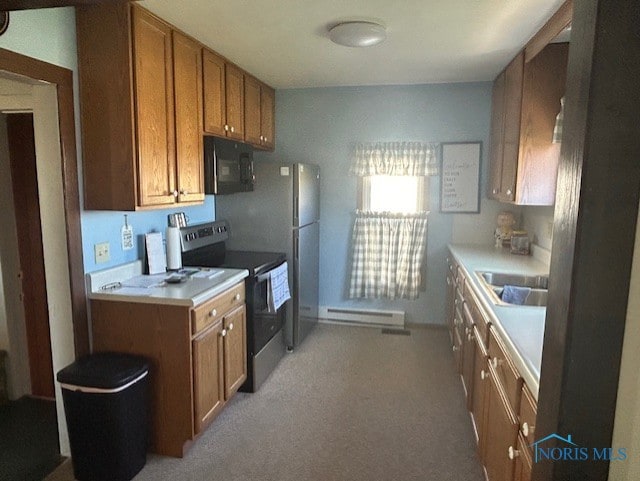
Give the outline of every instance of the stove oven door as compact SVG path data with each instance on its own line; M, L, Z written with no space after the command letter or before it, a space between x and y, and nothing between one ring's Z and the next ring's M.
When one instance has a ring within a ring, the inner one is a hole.
M249 351L253 355L257 354L282 328L285 321L285 310L289 300L274 313L269 311L267 298L269 285L270 272L266 272L254 277L253 285L251 290L248 294L248 301L252 304L248 306L252 313L250 324L247 330Z

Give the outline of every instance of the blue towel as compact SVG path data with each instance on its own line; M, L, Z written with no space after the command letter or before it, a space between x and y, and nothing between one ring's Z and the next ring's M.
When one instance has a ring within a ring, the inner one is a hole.
M502 294L501 298L503 302L513 304L520 305L524 304L532 289L528 287L523 287L508 285L504 285Z

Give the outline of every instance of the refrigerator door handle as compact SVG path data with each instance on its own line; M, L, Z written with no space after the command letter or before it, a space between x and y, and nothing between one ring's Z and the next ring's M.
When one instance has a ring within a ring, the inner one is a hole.
M296 235L294 239L294 257L297 261L299 258L299 237Z
M294 198L294 225L298 225L299 215L299 198L300 197L296 196Z

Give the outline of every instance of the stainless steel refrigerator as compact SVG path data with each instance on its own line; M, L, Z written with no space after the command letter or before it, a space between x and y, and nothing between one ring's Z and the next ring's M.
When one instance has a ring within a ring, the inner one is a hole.
M287 309L287 316L284 331L286 345L292 349L298 346L315 326L318 318L320 179L319 167L314 164L264 162L254 162L255 183L253 192L216 196L216 219L225 219L229 222L230 230L227 249L285 252L287 256L292 300Z

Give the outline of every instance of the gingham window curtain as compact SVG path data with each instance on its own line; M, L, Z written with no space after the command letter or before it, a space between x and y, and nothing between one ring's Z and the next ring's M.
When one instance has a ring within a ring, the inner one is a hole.
M434 143L414 142L380 142L378 143L361 143L356 146L355 157L350 170L351 173L360 176L384 175L419 176L438 175L438 161L437 154L438 144Z
M426 249L427 212L412 214L397 214L386 212L372 212L356 211L355 221L352 236L352 265L349 294L349 298L361 298L414 299L418 298L421 284L421 270ZM381 143L358 144L350 172L359 176L384 175L419 176L438 175L437 144L417 142L389 142Z
M350 298L363 298L414 299L418 298L421 278L420 272L426 246L427 213L413 214L399 214L367 212L357 211L352 238L352 267L350 285Z

